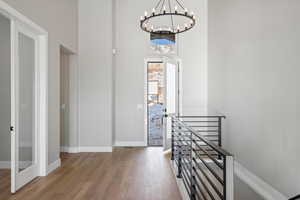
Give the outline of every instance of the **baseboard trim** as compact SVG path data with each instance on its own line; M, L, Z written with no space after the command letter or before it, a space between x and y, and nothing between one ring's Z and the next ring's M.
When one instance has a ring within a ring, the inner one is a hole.
M0 169L11 169L11 161L0 161ZM19 164L19 168L24 169L30 166L31 164L32 166L32 162L30 161L20 161Z
M0 169L10 169L11 167L11 162L9 161L0 161Z
M121 141L116 141L114 146L119 147L145 147L148 145L143 141L127 141L129 142L125 141L127 142Z
M60 147L60 149L61 152L70 153L79 153L78 147L71 147L64 146Z
M171 160L170 163L171 168L175 179L176 179L176 181L179 191L181 195L182 200L190 200L190 198L187 192L182 179L177 178L177 171L175 162Z
M280 200L287 200L288 198L260 178L258 177L247 169L242 165L239 162L235 161L234 164L234 171L237 177L238 177L251 188L258 194L264 198L266 200L275 200L273 199Z
M79 152L112 152L113 150L114 149L110 146L82 146L80 147L79 148Z
M107 146L88 146L74 147L70 147L62 146L64 147L60 147L60 151L63 152L68 153L72 153L89 152L111 152L113 151L113 147Z
M61 165L61 159L59 159L55 161L48 165L47 170L47 175L54 171L56 169L60 167Z

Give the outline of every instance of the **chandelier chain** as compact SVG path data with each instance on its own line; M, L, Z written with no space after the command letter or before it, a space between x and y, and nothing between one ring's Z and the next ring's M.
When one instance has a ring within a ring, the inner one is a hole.
M174 28L173 15L170 15L171 19L172 27L173 32L175 29ZM170 0L168 0L170 13L172 12L171 7L171 5Z
M179 6L183 9L185 9L183 5L177 0L175 0Z
M162 5L160 9L160 12L161 14L165 3L165 0L163 0L163 1Z
M160 0L155 7L155 11L157 9L162 1L163 0Z

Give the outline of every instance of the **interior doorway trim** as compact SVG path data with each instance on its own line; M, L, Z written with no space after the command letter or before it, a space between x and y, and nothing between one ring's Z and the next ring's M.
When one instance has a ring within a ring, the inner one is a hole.
M7 17L13 23L18 23L23 25L29 28L33 31L38 35L37 44L38 42L38 70L37 75L38 89L38 93L37 100L38 98L37 110L39 116L37 121L38 127L38 163L39 167L38 174L40 176L47 176L48 160L48 32L38 25L3 1L0 0L0 13ZM13 57L14 53L12 53L12 59L11 57L12 66L16 58ZM12 147L14 148L12 141Z
M61 152L74 153L78 153L80 152L80 148L79 125L79 80L78 55L66 47L62 45L60 45L60 50L64 52L69 58L69 64L68 62L69 72L69 91L67 91L69 96L69 126L68 124L69 132L69 146L64 146L59 148ZM60 105L60 109L61 111L61 107ZM62 54L59 55L62 56ZM62 67L61 65L60 68Z
M170 57L166 56L161 58L157 57L146 58L144 61L144 146L148 146L148 104L147 100L148 96L148 63L164 63L165 58L168 59L175 60L178 64L178 78L179 76L178 87L179 92L178 96L179 104L179 108L178 113L181 114L182 112L182 88L183 90L182 83L182 61L180 58L174 57Z

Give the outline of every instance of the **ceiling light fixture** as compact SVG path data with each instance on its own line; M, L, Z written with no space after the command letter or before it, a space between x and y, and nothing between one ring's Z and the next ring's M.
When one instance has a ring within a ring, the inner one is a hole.
M180 0L159 0L159 1L149 14L145 11L143 16L141 16L140 21L140 26L143 31L156 35L160 34L164 35L169 34L173 35L185 32L191 29L195 26L196 22L195 16L193 12L188 12L188 9L184 7ZM170 18L168 23L165 18Z

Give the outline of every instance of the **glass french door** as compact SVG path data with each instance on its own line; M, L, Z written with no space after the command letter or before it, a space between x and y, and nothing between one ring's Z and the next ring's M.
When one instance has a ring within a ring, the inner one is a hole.
M28 28L24 27L13 20L11 23L12 57L11 84L11 112L12 110L11 126L11 192L14 193L23 186L38 176L37 147L37 85L37 38L38 36L32 32Z
M172 121L170 116L178 113L178 98L179 86L178 81L179 83L178 76L178 62L175 60L166 59L164 60L165 68L165 110L164 127L165 131L164 132L164 139L163 146L165 152L171 148Z

